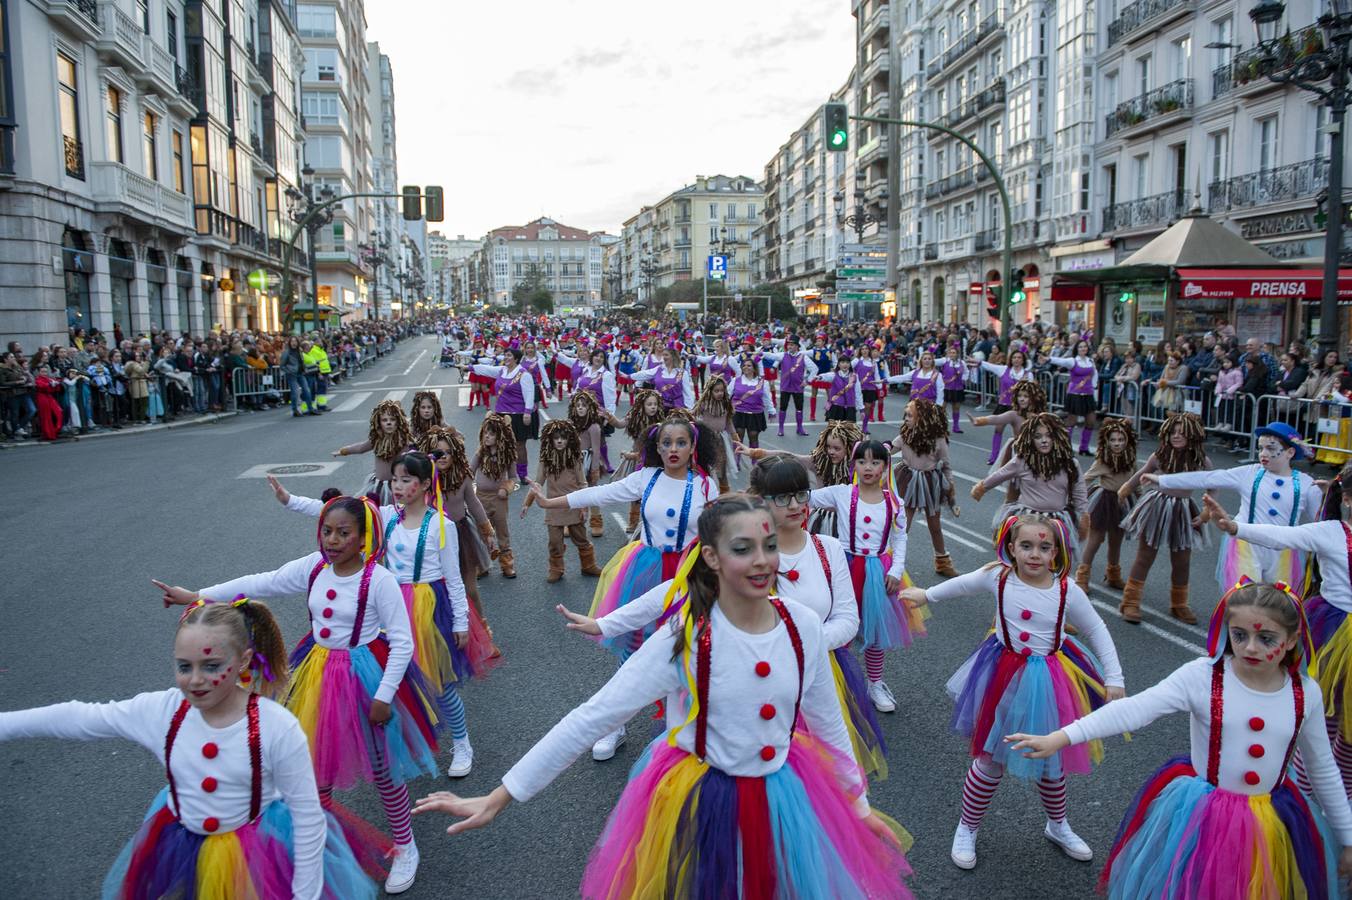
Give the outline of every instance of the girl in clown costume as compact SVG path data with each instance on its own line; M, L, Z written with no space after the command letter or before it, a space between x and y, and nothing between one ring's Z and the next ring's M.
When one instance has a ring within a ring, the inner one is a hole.
M1012 749L1035 761L1121 732L1138 730L1168 713L1189 713L1191 753L1171 759L1148 780L1126 812L1100 881L1109 898L1178 897L1233 898L1332 898L1344 896L1343 885L1352 872L1352 816L1323 724L1325 711L1319 685L1303 671L1312 649L1300 600L1285 585L1242 582L1223 597L1212 615L1207 640L1208 657L1188 662L1158 684L1130 698L1118 700L1050 734L1013 733L1006 738ZM1291 759L1299 750L1320 809L1316 809L1289 775Z

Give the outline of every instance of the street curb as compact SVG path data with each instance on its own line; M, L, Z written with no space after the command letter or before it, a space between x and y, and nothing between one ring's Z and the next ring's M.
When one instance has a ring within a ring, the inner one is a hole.
M0 450L9 450L45 446L53 446L66 443L113 437L140 435L162 430L169 430L208 424L237 416L239 411L235 410L209 414L188 420L154 424L119 430L105 429L96 433L60 437L54 441L31 440L19 442L0 442Z

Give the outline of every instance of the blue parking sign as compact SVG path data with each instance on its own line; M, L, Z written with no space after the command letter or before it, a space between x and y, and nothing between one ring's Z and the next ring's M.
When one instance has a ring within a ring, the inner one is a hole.
M708 258L708 277L712 279L725 279L727 275L727 265L728 257L723 255L710 255Z

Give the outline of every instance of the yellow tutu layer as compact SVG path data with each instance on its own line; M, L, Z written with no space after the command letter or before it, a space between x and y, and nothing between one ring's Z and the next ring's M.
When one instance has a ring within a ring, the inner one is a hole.
M867 716L859 707L859 700L849 688L843 671L834 653L828 655L838 697L856 761L864 774L871 779L884 780L888 777L888 765L884 752L875 735L870 733Z
M1339 734L1345 742L1352 742L1352 703L1347 702L1346 689L1352 674L1352 616L1347 616L1315 655L1309 667L1310 675L1320 684L1326 715L1337 718Z
M258 896L249 873L249 868L240 841L234 832L206 836L198 852L196 875L196 899L201 900L267 900Z
M415 646L415 662L427 680L429 689L439 695L446 684L457 681L450 650L434 618L437 600L435 593L429 584L400 585L406 594L411 589L412 601L408 604Z

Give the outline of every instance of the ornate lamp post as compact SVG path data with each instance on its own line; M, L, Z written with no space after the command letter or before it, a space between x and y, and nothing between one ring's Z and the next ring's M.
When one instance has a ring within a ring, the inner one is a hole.
M843 215L845 207L845 197L843 192L836 192L833 198L835 211L838 221L856 232L856 243L862 243L864 231L868 225L877 225L882 223L882 219L867 209L865 202L865 174L861 171L856 171L855 186L853 194L854 204L853 212L847 216Z
M372 294L373 318L379 319L379 270L382 265L386 265L390 262L387 255L390 245L387 238L383 237L357 245L362 263L372 270Z
M288 212L291 219L298 224L304 222L305 231L308 235L311 289L310 295L311 325L312 330L318 327L318 293L316 236L319 230L331 222L333 218L332 209L326 209L311 216L315 206L332 199L335 195L334 187L324 184L316 191L313 179L314 169L307 163L301 171L303 178L299 190L294 187L287 188Z

